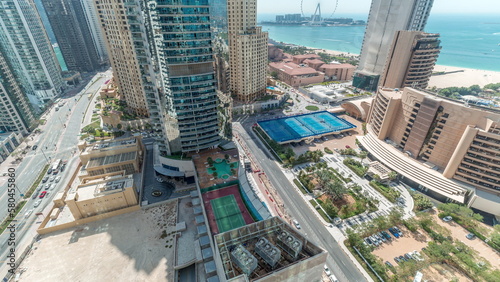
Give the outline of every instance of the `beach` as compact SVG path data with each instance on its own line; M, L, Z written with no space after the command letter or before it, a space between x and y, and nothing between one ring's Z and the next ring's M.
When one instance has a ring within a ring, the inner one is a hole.
M483 88L486 84L493 83L500 83L500 72L491 71L465 68L461 67L456 67L436 65L434 68L434 72L448 72L464 70L461 72L451 73L440 75L435 75L431 76L428 87L430 88L434 87L441 88L451 87L455 86L458 87L468 87L476 84Z
M431 76L429 83L428 88L437 87L437 88L456 87L468 87L476 84L482 87L491 83L500 83L500 72L467 68L450 66L436 65L434 68L433 72L444 72L444 74ZM316 53L323 52L335 56L344 56L349 57L358 56L360 55L356 54L338 51L307 47L307 48Z

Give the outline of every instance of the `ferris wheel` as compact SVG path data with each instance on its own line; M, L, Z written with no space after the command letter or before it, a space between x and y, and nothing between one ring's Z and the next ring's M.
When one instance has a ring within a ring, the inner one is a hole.
M339 0L325 0L321 1L315 0L301 0L301 11L302 17L309 17L309 15L306 15L306 11L311 8L316 4L316 7L311 17L310 24L321 24L323 20L321 9L322 2L323 2L323 6L325 9L325 5L329 11L332 11L330 15L326 18L332 18L336 11L338 4Z

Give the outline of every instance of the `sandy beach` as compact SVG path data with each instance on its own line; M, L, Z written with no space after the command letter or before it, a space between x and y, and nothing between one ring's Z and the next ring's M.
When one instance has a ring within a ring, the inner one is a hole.
M463 72L459 72L446 74L442 75L435 75L431 76L428 87L430 88L434 86L438 88L443 88L455 86L458 87L468 87L472 85L476 84L482 87L490 83L500 83L500 72L472 69L467 68L446 66L436 65L433 72L447 72L463 70Z
M437 88L456 87L468 87L476 84L483 88L486 84L495 83L500 83L500 72L459 67L436 65L434 68L434 72L445 72L445 74L431 76L428 88L437 87ZM340 55L343 56L352 57L359 56L359 54L350 53L332 50L328 50L304 46L312 51L311 52L317 53L324 52L336 56ZM448 72L454 72L452 73L446 73Z

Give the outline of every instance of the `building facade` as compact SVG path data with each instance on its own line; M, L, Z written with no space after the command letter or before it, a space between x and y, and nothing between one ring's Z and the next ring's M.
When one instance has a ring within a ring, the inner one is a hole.
M227 0L228 29L230 62L230 79L231 91L234 98L242 102L249 103L265 93L266 85L267 64L268 50L268 32L263 32L261 27L256 26L257 22L256 16L257 0Z
M99 66L98 61L98 55L90 31L88 27L83 8L79 0L47 0L42 2L64 59L69 71L90 72L97 70Z
M30 85L24 85L22 88L21 80L17 79L2 53L0 51L0 132L17 132L22 134L26 134L34 124L35 118L33 108L25 92L31 90Z
M434 96L434 93L428 93L408 87L403 90L380 89L372 104L368 117L368 134L360 139L361 144L380 161L407 178L412 179L419 188L444 201L457 201L500 217L500 111L482 107L465 105L458 101Z
M431 34L418 31L397 31L394 38L390 51L386 61L386 65L380 79L379 85L383 87L396 88L411 87L424 89L426 88L441 49L439 37L439 34Z
M29 100L32 104L40 106L62 93L63 89L63 81L61 75L61 70L35 5L32 0L2 0L0 3L0 45L3 55L12 67L15 72L17 77L24 77L22 84L29 84L34 91L34 96L27 92Z
M324 73L318 71L310 67L303 65L299 65L295 63L291 62L279 62L275 63L269 63L269 68L271 72L276 72L278 79L284 82L293 87L297 87L316 83L320 83L324 81Z
M0 133L0 163L1 163L6 160L11 153L18 147L22 140L22 135L18 132L10 132L6 133Z
M160 150L163 155L185 152L193 152L217 146L220 141L220 127L217 115L218 97L216 91L216 78L213 62L212 34L210 24L209 0L191 1L184 1L167 0L146 2L137 0L131 0L124 3L118 0L95 1L108 46L111 62L120 93L136 112L150 117L153 129L162 136Z
M396 31L400 30L421 31L424 29L434 0L404 0L400 1L382 0L372 0L366 29L363 41L359 64L352 86L375 91L378 84L378 80L383 71L388 53Z
M86 22L91 35L93 45L97 52L99 60L99 64L104 65L109 63L108 54L105 41L104 36L100 27L96 9L93 0L80 0L83 10L85 17Z

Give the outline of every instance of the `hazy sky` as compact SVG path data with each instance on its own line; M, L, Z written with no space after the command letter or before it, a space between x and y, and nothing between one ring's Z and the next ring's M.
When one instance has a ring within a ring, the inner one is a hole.
M301 1L303 2L304 10L306 14L313 13L317 3L321 3L322 14L325 16L330 15L333 11L337 0L258 0L258 13L274 14L297 13L301 13ZM496 13L500 14L500 0L477 0L473 1L469 0L434 0L434 4L431 12L435 14L454 13L458 13L491 14ZM338 4L336 13L341 14L368 14L371 0L338 0Z

